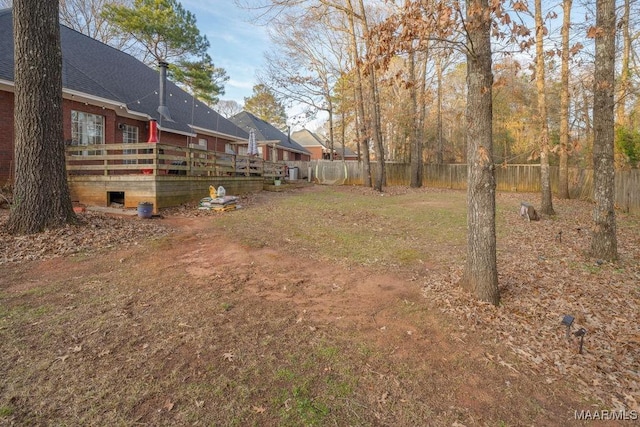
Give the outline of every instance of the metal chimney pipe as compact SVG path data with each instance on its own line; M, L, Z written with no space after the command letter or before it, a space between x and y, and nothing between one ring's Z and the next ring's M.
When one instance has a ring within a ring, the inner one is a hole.
M165 120L169 121L173 121L169 113L169 110L166 103L166 89L167 73L168 63L163 61L159 61L158 64L160 70L159 93L159 104L158 111Z

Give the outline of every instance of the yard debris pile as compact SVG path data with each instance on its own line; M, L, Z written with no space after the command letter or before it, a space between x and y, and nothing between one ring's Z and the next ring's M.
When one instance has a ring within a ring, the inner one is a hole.
M199 203L198 209L203 210L207 210L217 212L224 212L228 211L235 210L237 206L238 197L234 196L226 196L213 198L209 197L202 198Z
M200 210L219 212L225 212L235 210L237 206L238 197L234 196L227 196L225 188L222 185L217 188L212 185L209 188L209 197L202 198L199 203L198 208Z
M215 210L207 209L200 209L200 202L192 202L188 203L185 203L179 206L171 207L162 209L162 215L165 216L190 217L206 217L219 214ZM236 209L251 207L257 204L265 204L269 200L275 198L275 193L262 192L256 193L244 194L240 196L236 196Z

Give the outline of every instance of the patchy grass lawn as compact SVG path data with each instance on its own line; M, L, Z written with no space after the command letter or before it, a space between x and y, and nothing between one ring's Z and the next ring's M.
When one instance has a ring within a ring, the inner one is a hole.
M359 187L316 187L282 193L259 193L242 199L243 209L221 215L186 208L164 211L164 219L88 218L90 227L37 238L37 252L29 253L29 243L3 235L0 302L0 425L435 425L583 425L574 419L575 411L605 409L638 410L639 386L640 217L618 212L620 261L612 265L584 255L589 246L590 205L580 201L554 201L557 216L528 223L517 215L521 198L536 203L538 195L498 194L498 255L502 301L499 308L476 302L456 286L466 255L465 192L425 189L391 188L383 195ZM567 340L559 319L570 313L587 332L583 355L577 354L577 338ZM112 226L119 231L110 237L101 230ZM8 256L17 245L24 256ZM74 244L83 247L80 252L68 248ZM62 248L58 257L51 246Z

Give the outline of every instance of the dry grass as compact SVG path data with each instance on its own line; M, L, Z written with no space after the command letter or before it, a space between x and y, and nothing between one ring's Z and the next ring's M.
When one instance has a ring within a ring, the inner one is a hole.
M185 208L164 212L165 220L97 219L98 223L117 221L116 230L128 230L130 245L96 237L96 246L59 256L48 250L30 260L4 262L0 286L0 425L465 425L575 425L574 410L632 408L638 399L639 237L638 216L618 215L621 262L600 264L586 256L588 233L590 210L588 204L575 201L554 201L558 216L527 224L516 212L522 195L498 195L498 237L502 304L498 309L474 301L455 286L465 255L465 193L392 187L383 197L364 188L315 188L285 193L263 193L244 198L239 211L212 215ZM588 329L584 355L576 355L576 340L567 343L559 319L565 312L576 316L576 326ZM87 243L96 229L75 230L74 238ZM559 230L564 230L562 242L554 240ZM6 251L16 242L4 240Z

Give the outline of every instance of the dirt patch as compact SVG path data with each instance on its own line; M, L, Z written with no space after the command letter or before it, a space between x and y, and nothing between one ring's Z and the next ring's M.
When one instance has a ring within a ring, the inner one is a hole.
M427 270L418 262L402 266L383 260L372 266L355 262L335 262L316 250L315 242L304 243L311 232L296 238L291 221L271 221L279 216L278 205L290 210L289 199L320 189L307 189L290 194L263 193L241 200L243 213L210 214L189 207L163 212L163 219L97 218L97 222L116 220L128 233L127 246L114 241L77 252L54 255L45 251L44 259L5 262L0 283L0 339L1 345L0 424L297 425L575 425L575 411L612 407L601 401L599 392L588 394L574 392L584 388L569 371L565 378L547 370L546 350L530 353L545 341L526 343L516 333L530 326L524 312L506 327L510 312L472 303L466 295L448 286L458 272L456 265L442 266L435 259ZM510 269L502 268L503 302L515 310L524 310L516 302L531 293ZM519 264L527 274L539 274L539 252ZM271 225L265 242L252 229L266 226L256 218L263 212ZM230 216L250 214L257 222L239 227ZM349 212L333 204L341 222L355 223ZM538 363L514 352L514 348L544 358ZM338 192L363 192L362 197L382 197L360 189L341 188ZM402 197L418 190L398 189L388 197ZM557 357L574 353L574 348L562 348ZM392 235L392 223L377 225ZM544 334L564 333L556 327ZM536 279L544 285L547 272ZM564 248L566 264L573 260ZM551 302L533 294L543 305ZM556 316L541 312L530 316ZM501 254L514 249L505 245ZM87 227L76 234L92 232Z

